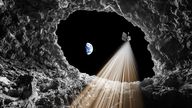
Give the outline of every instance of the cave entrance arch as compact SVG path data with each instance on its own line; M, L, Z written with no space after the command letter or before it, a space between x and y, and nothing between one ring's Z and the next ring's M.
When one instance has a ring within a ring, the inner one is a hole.
M90 75L96 75L102 67L113 55L119 48L123 43L121 37L123 32L129 32L132 39L130 43L132 47L134 55L136 59L138 69L138 73L140 80L142 80L147 77L152 77L154 74L153 69L152 71L153 64L150 53L147 49L147 42L144 38L144 34L140 28L134 26L129 22L125 19L114 12L108 12L86 11L80 10L72 13L66 20L62 20L59 25L56 33L58 36L58 43L61 47L64 53L65 58L66 57L70 64L74 66L80 70L80 72L86 73ZM91 43L93 46L93 51L91 55L87 55L85 51L85 46L87 42Z

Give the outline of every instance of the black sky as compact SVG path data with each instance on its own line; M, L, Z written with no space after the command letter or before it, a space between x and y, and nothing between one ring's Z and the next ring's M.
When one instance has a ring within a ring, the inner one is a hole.
M115 13L111 13L91 11L92 12L84 11L76 11L67 18L67 20L61 22L58 26L57 34L58 36L58 42L64 52L64 54L71 65L73 65L78 68L82 72L87 73L91 75L96 75L97 73L102 67L119 48L123 43L122 39L121 41L122 32L129 32L132 38L131 43L132 48L135 56L138 68L138 73L141 80L146 77L150 77L154 75L154 73L152 70L153 65L149 51L147 51L147 43L144 39L144 34L139 28L135 27L130 23L120 16ZM86 42L92 43L94 50L91 55L87 56L85 52L85 46Z

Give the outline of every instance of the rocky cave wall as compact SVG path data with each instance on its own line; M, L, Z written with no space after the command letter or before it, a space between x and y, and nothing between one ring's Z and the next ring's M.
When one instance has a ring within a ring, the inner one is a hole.
M152 107L179 108L184 105L185 106L191 105L192 77L191 67L192 63L191 58L191 51L192 47L191 43L192 39L191 25L192 13L191 1L187 0L104 0L2 0L0 3L0 71L0 91L0 103L2 107L61 107L70 105L72 101L80 92L95 76L90 76L79 71L68 63L60 47L57 43L58 38L55 33L60 20L64 20L73 12L77 10L85 10L89 11L93 10L109 12L114 11L135 25L142 29L145 34L145 38L149 43L148 48L151 53L154 64L154 71L156 75L152 78L147 78L140 83L146 108Z

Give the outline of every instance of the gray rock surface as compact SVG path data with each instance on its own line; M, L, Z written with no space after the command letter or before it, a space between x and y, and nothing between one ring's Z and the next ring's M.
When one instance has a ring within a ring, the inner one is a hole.
M69 64L66 59L60 47L57 43L58 36L55 33L60 20L64 20L73 12L79 10L85 10L89 11L93 10L109 12L114 11L126 19L134 25L139 27L146 34L145 39L149 42L148 49L151 53L154 64L153 69L156 75L152 78L147 78L140 83L146 108L190 108L192 100L192 72L191 68L192 62L192 54L191 56L192 47L191 43L192 39L191 23L192 19L192 4L190 0L2 0L0 3L0 74L0 103L1 107L38 107L40 108L45 107L49 108L58 107L68 107L74 99L95 76L90 76L84 73L80 73L79 70Z

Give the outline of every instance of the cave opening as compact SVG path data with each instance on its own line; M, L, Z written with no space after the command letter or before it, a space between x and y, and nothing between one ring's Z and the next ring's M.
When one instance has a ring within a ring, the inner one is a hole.
M144 38L144 34L140 28L134 26L124 18L120 16L114 12L107 12L87 11L80 10L72 13L66 20L62 20L58 26L56 33L58 36L58 43L61 47L64 53L64 55L67 59L70 65L74 66L80 70L80 72L86 73L90 75L96 75L105 64L113 55L120 47L124 42L121 38L123 32L128 33L128 31L132 39L130 41L134 55L136 60L139 79L142 80L147 77L152 77L154 74L153 69L152 71L153 64L150 53L147 49L147 42ZM90 43L93 47L93 51L91 54L87 54L86 49L86 43Z

